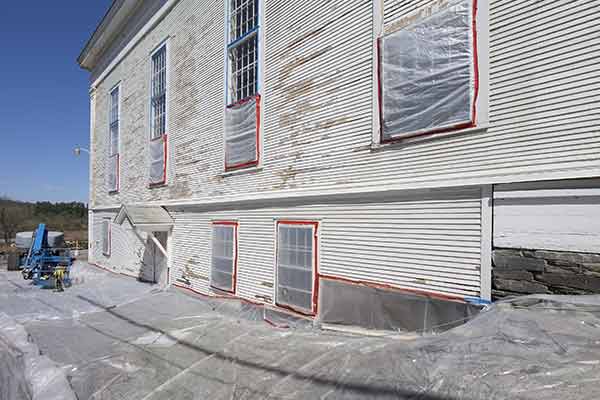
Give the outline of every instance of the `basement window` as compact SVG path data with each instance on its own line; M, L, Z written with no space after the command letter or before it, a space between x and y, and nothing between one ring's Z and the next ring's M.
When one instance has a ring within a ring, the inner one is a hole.
M383 142L425 134L437 133L473 127L476 122L476 104L478 89L478 72L476 44L476 0L461 0L436 3L385 27L385 33L379 43L379 68L381 135Z
M314 222L292 221L280 221L277 225L277 257L276 266L277 284L276 303L281 306L288 307L303 313L312 315L316 313L317 301L316 297L317 277L317 263L316 256L318 223Z
M227 53L228 75L228 105L225 112L225 169L229 170L258 165L259 155L260 97L258 93L258 72L259 0L230 0L229 7L229 27Z
M109 124L109 148L108 171L108 188L109 192L119 192L120 156L119 146L120 144L120 86L116 86L110 93Z
M236 222L214 222L212 226L212 243L211 274L210 283L212 287L226 292L235 293L236 285L237 263L237 228L238 226Z
M110 256L111 252L111 220L109 219L104 219L102 222L102 251L105 256Z
M161 185L166 183L167 147L167 45L163 44L160 48L153 53L151 59L151 69L152 73L151 80L151 121L150 150L150 185Z

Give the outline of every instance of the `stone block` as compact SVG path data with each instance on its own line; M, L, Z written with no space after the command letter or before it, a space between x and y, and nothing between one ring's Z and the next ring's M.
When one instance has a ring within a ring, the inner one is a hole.
M492 291L492 297L494 300L507 298L512 297L524 296L523 295L522 293L511 292L494 289Z
M544 260L532 258L510 256L500 252L494 250L493 255L493 261L495 269L523 270L534 272L543 272L547 264Z
M536 282L521 281L517 280L501 279L494 279L493 282L494 288L499 290L519 293L526 294L547 294L551 293L548 289L548 287L540 283Z
M584 271L594 272L596 273L600 273L600 263L583 263L581 266Z
M561 261L573 264L592 263L600 263L600 254L582 253L562 252L558 251L538 250L533 253L536 258L543 259L550 261Z
M499 255L497 256L512 257L522 257L523 255L522 251L518 249L495 249L494 248L493 253Z
M548 273L541 274L536 278L540 281L551 286L556 286L580 289L590 293L600 293L600 277L596 277L585 275L566 274Z
M532 273L527 271L521 270L499 269L493 269L493 278L504 279L519 280L532 281L535 279Z

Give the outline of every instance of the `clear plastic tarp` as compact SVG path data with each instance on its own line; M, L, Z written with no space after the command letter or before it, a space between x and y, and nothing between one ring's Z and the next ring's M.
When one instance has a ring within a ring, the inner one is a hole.
M149 173L150 184L160 184L165 183L166 179L166 136L164 135L155 140L150 141L150 175Z
M213 225L212 250L211 286L226 291L234 291L234 281L233 277L235 260L234 245L235 227L231 225Z
M257 132L258 128L257 123L257 118L259 97L253 97L239 104L227 107L225 113L225 130L226 152L225 156L226 166L231 168L250 164L257 161Z
M109 191L114 191L118 190L119 160L119 155L115 155L108 158L108 172L107 176L108 184Z
M383 113L382 130L384 139L400 138L459 126L471 122L472 118L475 84L473 39L473 0L461 0L439 10L429 17L421 18L382 38L381 49L381 69L382 109Z
M282 224L278 228L277 284L277 299L278 303L296 307L309 312L312 310L313 290L313 226L288 225Z

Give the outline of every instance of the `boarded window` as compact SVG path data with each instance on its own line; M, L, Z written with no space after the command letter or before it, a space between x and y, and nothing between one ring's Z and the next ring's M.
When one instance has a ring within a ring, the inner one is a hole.
M237 247L237 223L214 223L212 229L212 249L211 272L211 286L220 290L235 293L235 286Z
M286 223L278 223L277 242L277 304L291 307L307 313L313 313L316 308L313 299L315 280L314 282L315 268L316 224Z
M166 183L167 141L167 81L167 47L165 44L152 55L151 100L151 126L150 149L150 185L157 185Z
M104 219L102 222L102 251L104 255L109 256L111 253L111 232L110 219Z
M260 107L260 97L258 93L258 43L259 33L258 0L230 0L229 7L229 36L227 49L228 57L228 105L226 109L225 140L225 169L232 169L257 165L259 157L258 142Z
M120 124L120 87L118 86L110 92L109 133L109 148L108 171L108 190L111 192L115 192L119 190L119 167Z
M407 19L406 24L398 23L381 39L380 50L380 75L382 111L382 135L384 140L406 137L418 134L471 126L475 120L476 64L474 48L474 15L473 0L461 0L452 2L438 9L417 13L414 18Z

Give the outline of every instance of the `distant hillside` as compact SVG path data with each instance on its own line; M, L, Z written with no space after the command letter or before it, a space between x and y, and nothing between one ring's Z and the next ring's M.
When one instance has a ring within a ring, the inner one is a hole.
M39 223L45 223L50 230L60 231L65 232L68 237L70 232L74 236L73 240L85 240L85 233L87 230L87 220L88 214L87 205L79 202L61 203L39 202L34 203L22 202L0 197L0 239L7 241L11 241L14 239L16 232L34 230Z

